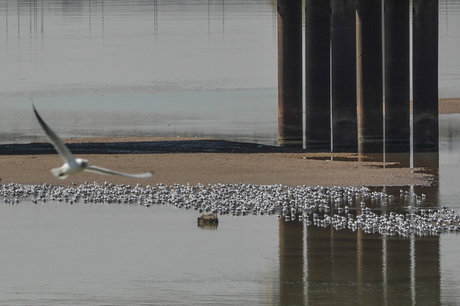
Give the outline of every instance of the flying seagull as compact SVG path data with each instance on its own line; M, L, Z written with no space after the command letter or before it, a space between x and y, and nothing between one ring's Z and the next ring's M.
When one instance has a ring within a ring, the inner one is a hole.
M68 148L52 129L45 123L36 110L34 105L32 105L35 114L41 127L42 127L50 141L65 163L60 167L51 169L52 174L60 179L64 179L71 175L76 174L83 171L87 171L105 175L117 175L134 178L147 178L152 176L152 172L148 172L136 174L130 174L111 170L93 165L86 159L75 158Z

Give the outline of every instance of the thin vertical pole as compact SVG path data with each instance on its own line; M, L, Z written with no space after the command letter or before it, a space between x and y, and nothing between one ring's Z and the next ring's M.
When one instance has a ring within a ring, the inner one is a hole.
M383 82L382 59L382 11L381 0L358 0L357 17L357 60L358 104L358 125L359 151L367 153L379 153L383 152Z
M278 0L278 105L278 142L280 146L302 146L303 135L302 130L302 20L302 2L299 0Z
M333 145L334 151L347 151L356 152L358 148L357 143L357 121L356 88L356 13L354 0L331 0L332 14L331 30L332 62L332 111Z
M330 0L306 0L305 5L306 14L305 49L306 68L305 72L306 78L306 143L307 149L319 150L330 149L331 144L330 103L330 20L331 13Z
M384 14L385 22L385 81L385 136L386 142L385 147L388 152L400 151L405 152L409 152L410 148L410 108L409 61L409 0L385 0L385 10Z
M413 113L414 119L413 124L414 150L422 150L437 151L439 147L438 108L438 0L413 0Z

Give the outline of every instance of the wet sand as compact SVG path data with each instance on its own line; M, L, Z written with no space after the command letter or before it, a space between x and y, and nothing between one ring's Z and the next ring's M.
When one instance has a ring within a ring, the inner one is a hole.
M460 98L442 98L440 99L439 100L439 113L442 114L449 114L460 113Z
M72 183L95 182L102 183L106 181L117 184L133 184L140 183L144 185L162 183L166 184L229 183L273 184L295 185L356 186L405 185L428 185L431 181L432 176L420 172L421 169L397 168L383 168L383 163L366 161L362 162L356 161L354 154L334 154L335 158L341 157L346 160L330 160L330 154L324 153L307 154L303 153L169 153L165 154L83 154L78 157L89 159L94 164L104 167L126 172L142 172L148 170L154 172L154 176L150 178L141 180L115 176L105 176L84 172L73 176L65 180L61 180L52 176L50 169L61 165L62 161L57 154L27 155L0 155L1 183L8 183L39 184L44 183L70 185Z

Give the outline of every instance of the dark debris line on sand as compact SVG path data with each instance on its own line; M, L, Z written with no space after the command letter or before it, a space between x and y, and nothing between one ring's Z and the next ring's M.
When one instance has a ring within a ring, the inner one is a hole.
M302 152L302 149L296 149L265 145L253 143L239 142L220 140L174 140L170 141L144 141L122 142L115 142L75 143L66 144L72 152L76 154L140 154L163 153L267 153L290 152ZM0 155L15 155L38 154L49 154L56 153L50 143L32 143L28 144L0 144Z

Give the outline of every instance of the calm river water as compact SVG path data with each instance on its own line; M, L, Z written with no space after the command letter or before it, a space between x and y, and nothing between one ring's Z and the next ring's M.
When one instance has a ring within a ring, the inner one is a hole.
M451 233L429 238L398 238L364 234L359 232L322 230L296 222L285 223L272 217L221 217L218 230L204 230L196 227L196 213L162 206L146 208L123 205L64 205L53 202L38 206L25 202L15 206L0 205L0 305L148 304L169 305L231 304L236 305L369 304L460 304L459 236ZM96 0L74 1L41 0L19 1L1 0L0 7L0 143L27 142L43 137L31 110L32 100L50 124L64 137L120 135L165 136L212 136L275 144L277 125L277 55L275 2L268 0L162 0L140 1ZM414 155L414 166L429 166L438 183L429 188L405 187L427 195L424 207L447 206L460 210L460 115L442 115L440 121L440 154ZM460 97L460 1L440 1L440 97ZM391 194L398 194L400 187L380 187ZM402 209L405 205L397 203L387 209Z

